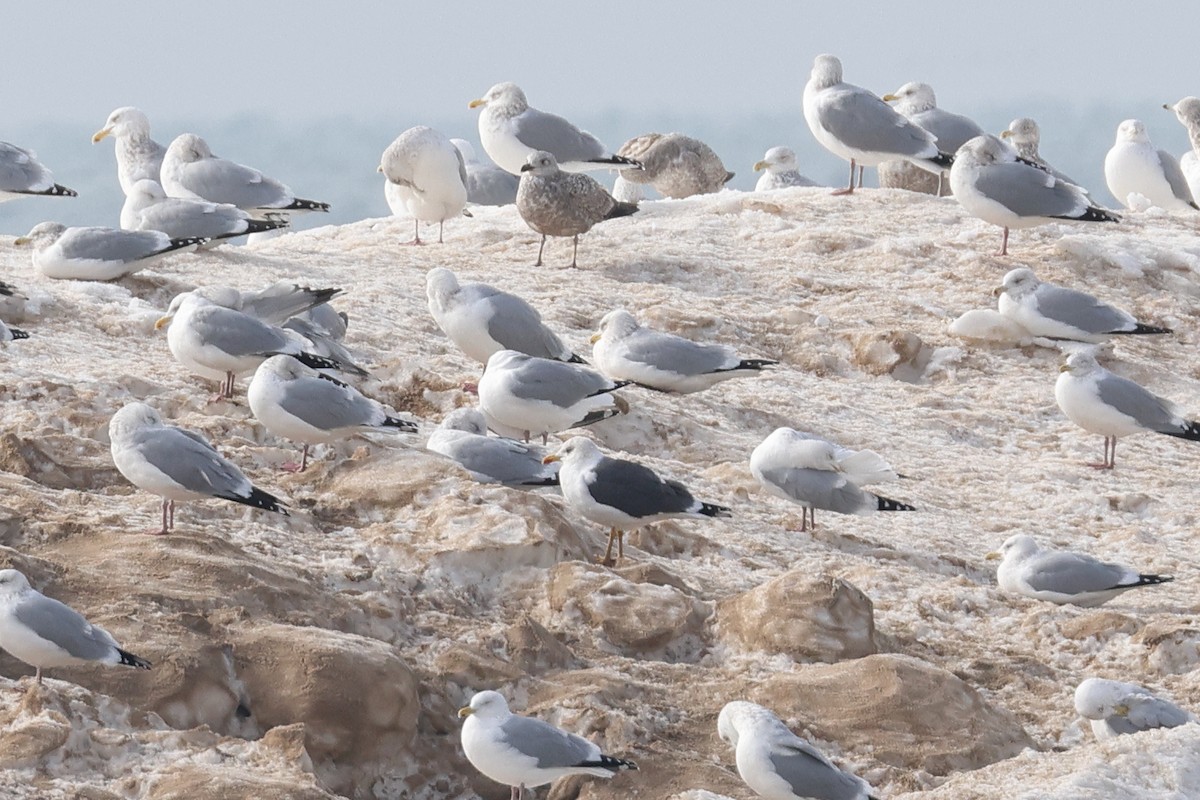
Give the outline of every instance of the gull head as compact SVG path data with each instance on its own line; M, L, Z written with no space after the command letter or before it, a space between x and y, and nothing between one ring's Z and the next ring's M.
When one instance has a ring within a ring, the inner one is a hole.
M829 54L821 54L815 58L811 72L810 83L817 89L827 88L841 83L843 74L841 62L837 57Z
M910 82L905 84L893 93L884 95L882 99L886 102L897 102L898 106L908 113L914 113L931 109L936 107L936 97L932 88L927 84L919 82Z
M1040 140L1040 131L1036 122L1032 118L1022 117L1013 120L1005 131L1000 134L1002 138L1011 140L1014 144L1019 145L1027 144L1036 146Z
M765 169L772 172L787 171L794 170L797 165L796 155L792 149L780 146L769 149L761 160L754 165L755 172Z
M155 322L155 329L159 330L171 324L173 320L185 307L190 308L197 305L225 305L222 303L218 303L201 293L202 290L220 297L223 290L217 286L212 288L181 293L172 300L165 314ZM240 295L236 304L240 305ZM232 308L235 306L224 306Z
M576 436L569 439L560 447L558 451L543 458L543 463L547 464L555 462L561 462L565 464L585 464L594 460L598 460L602 455L599 449L591 440L581 436Z
M25 575L16 569L4 569L0 571L0 597L7 597L20 594L25 591L31 588L29 583Z
M1180 100L1173 105L1168 104L1164 104L1163 108L1174 112L1181 123L1190 128L1200 128L1200 98L1189 96Z
M606 338L610 340L617 340L625 338L637 330L640 326L635 317L625 309L616 309L607 313L602 319L599 325L599 332L590 339L593 345L602 338Z
M445 310L449 305L449 300L460 292L460 285L455 274L449 269L439 267L429 270L426 276L426 291L428 300L431 305L435 305L441 310Z
M1128 707L1124 702L1129 693L1130 687L1119 682L1096 678L1088 678L1080 683L1074 694L1074 703L1077 713L1088 719L1102 720L1112 716L1122 716L1128 713Z
M294 380L305 377L319 377L320 373L306 366L290 355L284 354L276 354L267 359L259 366L257 370L272 374L284 380Z
M532 357L520 352L506 349L497 351L490 356L485 366L485 378L487 372L493 370L515 369L532 360Z
M482 719L500 719L510 714L507 702L501 694L495 691L487 690L475 694L468 705L458 711L459 718L465 718L469 716L476 716Z
M1033 292L1041 283L1033 271L1027 268L1018 268L1010 271L1006 274L1000 286L995 289L993 294L997 296L1003 293L1008 294L1010 298L1016 300Z
M487 424L484 416L477 408L458 408L446 416L438 427L443 430L454 430L483 435L487 435Z
M67 230L67 226L56 222L42 222L37 225L27 234L14 240L13 245L18 246L32 245L35 249L42 249L54 243Z
M955 165L961 160L965 166L983 166L1000 163L1015 161L1015 153L997 137L986 134L971 139L962 145L955 155Z
M1146 131L1144 123L1139 120L1133 119L1123 121L1117 128L1116 142L1129 142L1149 144L1151 141Z
M528 108L526 96L519 86L511 82L504 82L493 85L481 98L473 100L469 103L469 108L476 108L482 106L507 109L517 114Z
M150 130L149 118L139 109L130 106L116 109L109 115L103 127L93 135L92 142L97 143L110 135L118 138L127 137L148 137Z
M551 153L544 151L535 151L528 156L525 164L521 166L520 171L523 173L530 173L536 176L548 176L556 174L560 171L556 158Z
M753 719L769 712L761 706L745 701L732 701L725 704L719 714L717 722L717 730L719 738L726 742L732 747L736 749L740 734L744 732Z
M149 427L158 427L162 425L162 419L158 412L147 404L139 402L134 402L126 405L116 412L110 420L109 428L110 440L120 440L139 430Z
M204 140L195 134L186 133L178 136L173 140L168 148L165 159L173 159L187 163L194 162L213 157L212 151Z
M1070 354L1067 358L1065 362L1060 368L1060 372L1069 372L1072 376L1081 377L1101 368L1093 353L1085 350L1081 350Z
M129 199L138 201L143 204L150 205L156 202L167 199L167 196L161 185L157 181L147 178L138 181L131 187Z
M1039 546L1033 537L1023 534L1019 534L1009 537L998 550L987 554L987 560L1001 559L1007 561L1011 559L1020 560L1039 551Z

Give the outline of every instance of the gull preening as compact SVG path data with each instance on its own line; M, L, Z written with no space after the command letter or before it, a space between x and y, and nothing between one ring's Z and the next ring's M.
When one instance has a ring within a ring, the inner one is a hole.
M640 168L622 169L620 174L623 179L635 184L650 184L659 194L669 198L686 198L694 195L717 192L736 175L726 169L718 155L706 143L679 133L662 134L650 133L628 140L617 153L641 164Z
M463 155L442 133L426 126L416 126L401 133L384 151L378 169L386 178L385 193L394 214L404 211L414 219L414 237L411 244L421 244L419 225L421 221L439 223L439 243L443 243L444 220L462 215L468 200L467 173Z
M7 142L0 141L0 203L26 196L77 197L77 192L54 182L52 174L37 158L36 153Z
M1142 203L1141 197L1153 205L1166 210L1189 212L1199 209L1178 162L1170 153L1154 147L1141 120L1130 119L1122 122L1118 127L1115 143L1105 156L1104 171L1109 190L1118 201L1127 208L1137 209Z
M92 136L92 142L97 143L110 136L114 137L118 179L123 192L128 197L140 180L148 179L158 184L161 180L161 170L166 148L150 137L150 123L145 113L134 107L128 106L115 109L108 117L103 127Z
M286 219L261 220L252 218L249 213L229 204L220 204L184 198L170 198L155 180L143 179L138 181L129 189L120 215L121 227L126 230L159 231L177 239L200 237L215 243L225 239L289 227Z
M485 206L501 206L515 203L519 182L518 176L500 168L493 164L480 161L472 144L466 140L452 137L451 142L461 155L465 163L468 203Z
M798 171L796 154L791 148L779 146L768 149L762 159L753 165L753 170L757 172L765 170L764 174L758 178L755 188L756 192L798 186L805 187L818 186L816 182L804 176Z
M1089 721L1094 735L1099 740L1160 728L1170 728L1197 721L1195 716L1167 699L1156 695L1150 690L1140 685L1098 678L1087 678L1079 684L1074 695L1075 711Z
M32 246L32 262L41 274L54 279L110 281L138 272L153 262L173 253L193 251L208 241L203 237L174 238L160 231L131 231L101 227L70 227L54 222L38 223L27 235L14 239L14 246Z
M536 446L506 438L489 436L485 417L479 410L471 408L459 408L447 415L438 428L430 436L426 444L428 450L452 459L465 469L472 478L478 482L530 487L559 485L559 464L543 462L546 451Z

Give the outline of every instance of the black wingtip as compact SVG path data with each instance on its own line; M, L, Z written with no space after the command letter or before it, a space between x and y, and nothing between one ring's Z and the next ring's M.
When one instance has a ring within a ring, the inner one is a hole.
M30 338L30 334L23 330L15 328L9 328L13 340L22 340Z
M120 664L146 670L151 669L152 663L120 648L116 648L120 658Z
M644 169L643 164L638 160L616 155L610 157L587 159L591 163L611 165L623 169Z
M721 183L725 184L732 180L736 175L736 173L727 171L724 179Z
M1151 326L1138 323L1133 330L1110 332L1115 335L1146 335L1169 334L1175 332L1171 329L1163 327Z
M577 354L571 353L571 357L567 359L567 363L575 363L587 365L589 363Z
M604 219L612 219L631 215L638 211L638 206L634 203L629 203L621 201L615 201L611 210L605 215Z
M330 204L300 198L296 198L291 204L280 209L286 211L312 211L329 212L330 208Z
M197 247L206 243L210 240L205 237L184 237L182 238L171 238L169 247L163 249L158 253L165 253L185 248Z
M368 377L369 373L361 367L307 352L290 354L297 360L306 366L316 370L329 369L350 373L362 377Z
M558 474L538 479L532 479L527 481L523 481L518 485L533 487L540 487L559 486L560 482Z
M939 150L937 156L927 159L943 169L949 169L954 164L954 155L940 151Z
M1158 431L1161 433L1178 438L1196 441L1200 441L1200 422L1184 420L1183 424L1183 428L1179 430L1169 431Z
M882 511L916 511L917 507L907 504L882 496L876 496L878 503L877 510Z
M286 219L271 219L263 220L251 219L247 221L247 228L241 235L260 233L290 227L290 222Z
M709 503L702 502L699 513L706 516L717 518L732 518L733 514L731 508Z
M619 409L611 408L591 411L581 420L569 427L576 428L588 426L612 417L618 416L622 413Z
M386 416L382 427L388 427L395 428L403 432L415 433L419 430L417 425L410 421L394 417Z
M616 758L602 754L598 759L581 762L574 766L583 768L586 767L597 767L611 770L615 772L622 770L638 770L636 763L630 760Z
M600 389L588 395L588 397L593 397L598 396L615 391L626 386L633 384L633 381L625 380L616 380L611 383L615 384L609 387Z
M1129 586L1136 587L1149 586L1172 582L1176 579L1172 576L1152 574L1140 574L1137 582Z
M77 191L55 183L50 189L45 192L46 195L51 196L76 197L78 195Z
M256 508L281 514L285 516L290 516L285 504L275 496L256 487L251 487L251 493L247 496L223 495L215 495L218 497Z
M1093 206L1089 206L1081 215L1075 216L1064 216L1058 217L1064 219L1072 219L1077 221L1100 222L1121 222L1121 217L1115 213Z
M747 370L760 371L766 367L778 365L780 362L776 360L764 359L744 359L731 369L736 370Z

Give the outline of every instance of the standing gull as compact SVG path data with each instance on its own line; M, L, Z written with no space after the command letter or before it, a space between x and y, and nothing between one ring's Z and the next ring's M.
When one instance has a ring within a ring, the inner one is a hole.
M201 435L192 431L164 424L158 412L146 404L135 402L125 406L113 415L109 427L112 457L117 470L135 486L162 498L162 529L150 533L165 534L174 527L174 502L211 498L222 499L288 516L285 504L273 495L254 486L238 468L226 459Z
M0 647L19 660L36 668L36 683L42 685L42 669L92 663L128 666L148 670L152 667L150 662L122 649L109 632L90 623L78 612L61 602L45 595L31 587L25 575L14 569L2 569L0 573Z
M928 84L917 82L908 82L893 93L882 96L883 102L894 103L894 108L907 119L936 137L938 149L943 152L954 153L969 140L985 133L982 127L967 117L944 110L937 106L935 93ZM945 170L938 172L936 190L932 193L941 196L945 194ZM880 185L884 185L882 169ZM899 186L896 188L913 188L909 186ZM898 162L906 166L908 162Z
M805 119L818 142L832 153L850 162L850 185L836 194L848 194L854 191L855 166L860 166L859 183L861 188L861 167L877 165L887 160L902 159L935 174L951 166L954 157L940 150L936 143L936 137L903 117L877 96L860 87L842 81L842 63L833 55L824 54L816 57L809 80L805 86L803 104Z
M214 243L225 239L287 227L289 223L284 219L258 220L236 206L182 198L168 198L161 186L153 179L141 179L129 190L121 211L121 227L126 230L160 231L173 238L202 237Z
M473 696L469 705L460 709L458 715L465 719L461 733L463 751L473 766L487 777L511 788L511 800L522 800L526 789L548 784L561 777L580 774L610 779L622 769L637 770L635 762L604 755L594 743L537 719L512 714L504 697L495 691L482 691Z
M51 172L37 160L37 153L0 140L0 203L21 197L35 195L77 197L77 192L54 182Z
M1106 183L1114 197L1127 208L1134 208L1139 201L1134 196L1140 196L1164 210L1191 212L1199 209L1178 162L1170 153L1154 148L1142 121L1131 119L1122 122L1118 127L1115 143L1106 154L1104 165Z
M767 150L762 159L753 165L754 172L765 170L764 174L757 181L755 191L761 191L798 186L806 187L817 186L817 183L799 173L797 169L797 160L795 152L790 148L779 146Z
M880 511L915 511L914 506L864 491L860 486L896 480L898 476L882 458L870 450L856 451L839 446L809 434L784 427L775 430L753 450L750 460L751 473L767 491L801 505L802 509L801 531L806 531L809 517L815 530L815 509L820 509L842 514L868 515Z
M416 126L405 131L383 152L379 169L387 180L386 187L414 220L414 238L411 244L421 244L418 225L422 221L439 223L439 243L443 242L444 220L463 214L468 199L467 186L467 174L463 156L447 137L434 129L424 126Z
M148 179L158 183L161 179L161 170L166 148L150 138L150 124L146 115L139 109L132 107L123 107L114 110L108 117L103 127L92 136L92 142L97 143L109 136L114 136L118 178L123 191L128 198L139 180Z
M545 151L552 154L565 171L573 172L640 165L634 160L612 154L596 137L578 128L564 118L530 107L523 91L515 83L508 82L493 85L484 96L469 103L470 108L483 107L478 120L480 139L486 154L503 169L517 176L534 152Z
M1037 167L1019 161L1015 152L996 137L985 135L970 140L959 149L950 172L950 184L955 197L967 212L987 222L1003 227L1002 247L996 255L1006 255L1010 228L1028 228L1060 220L1095 222L1118 222L1120 217L1091 204L1081 187L1063 181Z
M338 441L357 433L367 431L415 433L418 429L415 423L392 416L382 404L364 396L353 387L324 375L306 366L291 355L276 355L267 359L258 367L248 388L247 399L255 417L273 435L303 443L302 462L283 464L283 470L302 473L306 468L310 446Z
M467 471L474 480L483 483L499 483L514 486L555 486L559 484L557 464L544 464L545 451L538 447L506 438L488 436L486 419L477 409L459 408L449 414L428 440L426 449L454 460Z
M767 800L871 800L870 787L864 780L840 769L811 744L795 735L775 714L765 707L745 701L733 701L725 705L718 716L717 727L719 737L734 748L738 773L749 788Z
M1189 96L1172 105L1163 104L1165 109L1173 111L1178 119L1185 127L1188 133L1191 148L1179 158L1179 164L1194 200L1200 201L1200 98Z
M725 168L719 156L705 143L691 137L676 133L665 134L649 133L629 140L619 149L618 154L640 163L642 168L622 169L620 175L624 180L637 184L649 184L662 195L669 198L685 198L693 195L717 192L736 175Z
M1020 534L1008 538L999 550L986 555L989 560L1002 559L997 571L997 583L1004 592L1062 605L1070 604L1082 607L1097 607L1131 589L1171 582L1174 577L1155 574L1143 574L1126 566L1100 561L1086 554L1067 551L1043 550L1031 536Z
M1012 120L1007 129L1000 134L1001 138L1007 140L1015 149L1018 155L1023 159L1041 168L1060 180L1083 188L1081 184L1052 166L1039 154L1040 134L1040 129L1036 121L1030 118L1025 117ZM1084 188L1085 193L1090 197L1090 193Z
M554 156L547 152L539 151L531 154L526 164L521 167L521 176L516 205L521 216L535 232L542 234L536 266L542 266L542 257L547 235L573 237L573 256L570 267L577 266L578 237L589 230L600 221L631 215L638 210L638 205L616 201L598 182L586 175L571 173L560 170Z
M100 227L70 227L54 222L38 223L27 235L14 240L15 246L32 246L32 263L45 277L58 279L109 281L137 272L155 261L172 253L193 250L207 241L204 237L173 238L159 231L129 231Z
M1195 716L1168 700L1139 685L1098 678L1087 678L1079 684L1074 695L1074 705L1077 713L1089 720L1095 737L1101 740L1158 728L1170 728L1196 721Z
M567 440L556 453L545 457L544 463L560 461L562 465L559 475L561 490L569 506L584 518L610 528L605 555L599 562L609 567L615 563L612 557L613 543L617 543L617 558L623 558L623 533L666 519L732 517L731 508L697 500L682 483L662 477L646 466L630 461L605 456L591 440L577 436Z
M1200 442L1200 423L1187 420L1171 402L1155 395L1133 381L1115 374L1100 366L1093 355L1087 352L1071 353L1061 368L1055 387L1055 397L1060 408L1069 419L1084 430L1105 436L1103 462L1088 465L1102 469L1113 469L1115 465L1115 448L1118 437L1149 431Z
M462 156L465 164L468 203L485 206L501 206L515 203L519 180L517 176L492 164L479 161L473 146L466 140L455 138L450 140Z
M661 391L685 394L705 390L722 381L737 377L757 375L765 368L780 363L770 359L742 359L731 347L715 344L703 344L641 326L629 311L618 309L610 312L601 320L598 333L592 337L596 364L609 378L632 381L643 386Z
M1034 336L1092 343L1102 342L1115 335L1169 334L1171 329L1140 324L1130 313L1104 303L1089 294L1042 281L1029 268L1017 268L1007 273L1001 285L994 290L999 299L998 306L1000 314L1016 322Z

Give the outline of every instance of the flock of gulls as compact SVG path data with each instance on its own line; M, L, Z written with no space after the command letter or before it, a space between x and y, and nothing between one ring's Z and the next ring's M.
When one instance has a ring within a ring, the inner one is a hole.
M685 485L632 460L606 455L591 439L576 435L547 451L548 437L627 413L630 403L616 392L632 386L672 395L708 391L726 380L767 376L778 363L654 330L621 308L602 316L589 362L566 346L524 299L486 284L460 282L451 270L437 267L425 277L429 310L440 329L484 371L466 390L478 395L478 407L454 410L428 438L427 448L459 463L476 481L530 488L557 486L570 510L610 531L602 564L624 558L623 533L664 519L729 517L732 509L695 498ZM523 220L540 236L539 266L548 236L572 238L575 267L579 236L600 222L634 214L646 185L669 198L718 191L732 176L708 145L678 133L639 135L615 152L562 117L532 108L518 86L501 82L476 101L481 146L494 164L480 163L471 145L424 126L405 131L383 152L379 166L390 208L415 220L413 243L420 244L420 222L439 224L470 213L469 206L515 204ZM218 399L234 398L237 378L251 377L246 393L251 412L268 432L302 446L300 460L282 468L305 471L312 447L364 432L415 434L421 428L346 382L367 375L343 343L349 319L329 306L340 292L282 282L253 293L209 285L178 295L158 322L174 358L190 373L219 382ZM818 142L851 164L847 195L862 185L863 168L900 160L928 172L970 213L1004 229L1000 254L1007 253L1009 230L1063 220L1115 224L1120 218L1038 154L1039 129L1033 119L1016 119L998 138L967 118L941 110L929 85L912 82L882 97L844 81L838 58L818 55L802 99L805 119ZM34 267L49 279L116 280L170 254L213 247L228 239L285 229L291 215L329 210L254 169L216 156L201 137L183 133L165 148L150 138L149 120L128 106L114 111L92 139L115 138L119 181L126 195L119 229L41 223L15 243L32 246ZM287 516L287 503L254 483L199 433L167 424L153 407L134 401L112 415L109 427L113 463L131 484L161 498L161 535L173 529L175 502L216 498ZM845 515L913 510L915 506L864 489L900 477L884 459L870 450L853 450L800 431L780 427L749 454L750 471L766 490L801 506L801 531L814 524L816 509ZM570 774L609 777L636 764L603 754L595 744L537 719L516 715L497 691L481 691L460 711L464 754L483 774L512 788L512 797ZM738 772L753 791L767 799L867 800L867 782L841 769L762 706L734 700L720 711L717 732L734 750ZM72 609L34 589L20 572L0 569L0 646L37 670L79 663L151 667ZM1102 468L1113 469L1117 438L1146 431L1200 441L1200 425L1148 390L1101 367L1086 350L1068 356L1055 389L1058 404L1071 421L1106 440ZM1030 536L1017 535L995 552L1001 590L1052 603L1097 606L1126 591L1173 580L1078 553L1044 549ZM1122 122L1104 165L1109 189L1127 208L1196 212L1200 187L1200 99L1190 97L1168 106L1187 127L1194 149L1181 162L1152 146L1140 121ZM1094 344L1118 335L1169 334L1083 292L1043 282L1029 269L1018 268L997 289L1000 312L1037 337ZM1074 703L1099 738L1182 724L1196 718L1141 686L1090 677L1078 686ZM73 197L28 150L0 141L0 201L32 195ZM815 185L798 172L793 150L774 146L756 165L759 191ZM614 194L585 173L597 169L619 171ZM30 336L0 323L0 344ZM0 282L0 299L21 297L14 286Z

